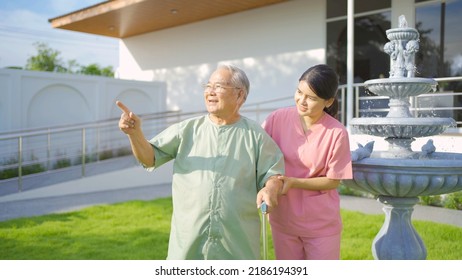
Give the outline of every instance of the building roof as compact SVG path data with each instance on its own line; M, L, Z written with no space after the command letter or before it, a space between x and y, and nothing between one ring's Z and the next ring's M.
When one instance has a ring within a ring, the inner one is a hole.
M49 20L53 28L63 29L118 38L124 38L204 20L274 4L289 1L287 0L183 0L113 0L102 2L92 6L50 19Z

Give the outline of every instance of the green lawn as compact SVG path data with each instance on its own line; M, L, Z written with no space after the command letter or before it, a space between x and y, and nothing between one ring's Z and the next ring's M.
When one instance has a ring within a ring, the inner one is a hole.
M134 201L110 205L95 206L79 211L69 213L48 215L38 217L17 219L0 223L0 259L7 260L67 260L71 259L84 260L161 260L166 258L172 208L170 198L151 201ZM347 260L361 260L372 259L371 246L372 241L383 223L384 215L368 215L357 212L342 210L344 229L342 243L341 258ZM427 259L434 260L462 259L462 228L430 222L416 221L414 225L417 231L425 243L428 253ZM269 258L274 259L273 248L269 240Z

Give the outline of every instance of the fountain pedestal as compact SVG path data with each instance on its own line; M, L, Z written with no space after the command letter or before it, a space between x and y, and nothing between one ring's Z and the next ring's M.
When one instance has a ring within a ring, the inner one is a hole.
M403 198L387 196L379 196L378 201L385 205L383 209L385 213L385 222L373 241L372 246L372 252L375 259L398 260L404 260L408 259L417 260L422 260L426 259L427 253L424 243L417 232L412 225L411 218L414 207L419 201L418 197Z

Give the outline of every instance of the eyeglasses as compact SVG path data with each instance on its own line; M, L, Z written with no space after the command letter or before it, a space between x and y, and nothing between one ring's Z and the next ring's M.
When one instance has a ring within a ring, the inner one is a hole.
M221 93L225 92L225 89L230 89L228 88L236 89L240 89L239 87L229 86L225 86L221 84L217 83L218 84L212 84L209 83L201 85L206 93L212 92L212 90L216 93Z

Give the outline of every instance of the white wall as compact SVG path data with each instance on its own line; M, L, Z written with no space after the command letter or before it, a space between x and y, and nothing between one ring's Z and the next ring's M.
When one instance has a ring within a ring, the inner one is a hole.
M127 81L95 76L75 75L45 72L4 69L0 69L0 132L72 124L102 120L119 116L121 111L115 106L115 101L119 99L135 110L140 113L149 113L166 111L165 95L165 83L156 82Z
M120 65L119 74L121 78L161 81L166 81L168 95L166 100L168 109L186 111L196 111L204 109L201 85L206 81L219 62L230 62L242 68L248 74L251 84L251 88L247 104L287 96L292 96L299 77L311 65L325 62L325 0L308 1L296 0L288 2L212 19L178 27L133 37L122 40L120 46ZM292 105L291 98L281 106Z
M120 109L115 105L115 100L121 100L134 111L140 114L162 112L166 110L165 97L166 99L165 83L157 82L129 81L103 77L5 69L0 69L0 163L16 157L19 149L18 138L11 138L11 133L38 128L51 128L55 126L68 126L86 122L95 122L119 117L121 113ZM82 131L78 129L48 135L46 129L42 129L40 133L33 136L23 134L22 142L23 160L44 163L55 162L62 156L72 160L79 159L82 148ZM118 130L117 121L113 120L108 127L100 128L86 129L86 146L87 153L93 153L110 150L115 150L128 146L127 138Z

